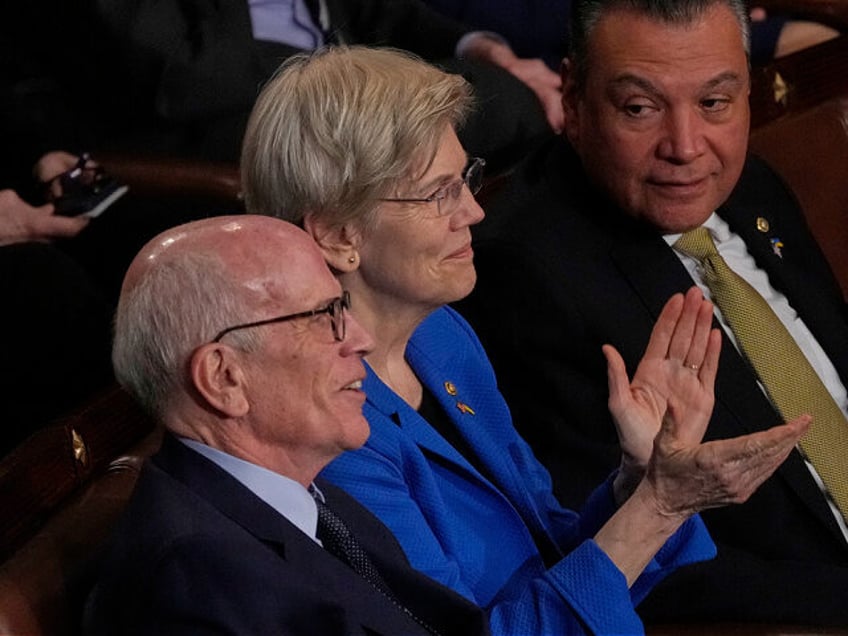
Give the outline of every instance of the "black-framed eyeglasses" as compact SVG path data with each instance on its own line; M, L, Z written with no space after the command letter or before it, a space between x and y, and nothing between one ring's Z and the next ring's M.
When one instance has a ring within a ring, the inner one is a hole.
M467 186L472 195L476 195L482 187L485 162L484 158L471 158L461 179L441 187L428 197L418 198L381 198L380 201L410 203L431 203L436 201L438 216L446 216L456 210L456 206L461 196L463 186Z
M340 342L344 340L346 334L345 313L350 307L350 295L348 291L343 291L342 295L334 299L326 306L322 308L241 324L227 328L218 333L212 342L217 343L226 335L233 331L289 321L324 314L329 315L333 335L335 340Z

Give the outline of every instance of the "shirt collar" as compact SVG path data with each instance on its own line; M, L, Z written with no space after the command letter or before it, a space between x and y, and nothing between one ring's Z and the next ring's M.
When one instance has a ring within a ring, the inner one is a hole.
M714 211L702 225L709 231L712 238L717 247L724 242L731 238L731 232L728 224L717 214ZM669 246L673 246L676 241L682 236L682 233L677 233L673 234L664 234L663 238Z
M194 440L183 438L177 438L184 444L208 459L220 467L316 542L317 514L316 503L309 491L299 483L287 477ZM320 493L312 484L310 488Z

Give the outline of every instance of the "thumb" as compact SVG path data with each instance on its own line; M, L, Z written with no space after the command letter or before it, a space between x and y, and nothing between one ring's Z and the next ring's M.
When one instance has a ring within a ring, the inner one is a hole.
M627 396L630 384L623 358L613 346L608 344L601 347L607 362L607 370L610 404L622 404Z

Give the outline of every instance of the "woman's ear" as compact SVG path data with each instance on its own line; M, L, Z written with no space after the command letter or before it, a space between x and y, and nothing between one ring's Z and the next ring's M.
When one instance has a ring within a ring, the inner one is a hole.
M249 401L246 394L246 385L243 371L233 350L221 343L209 343L198 348L192 355L189 363L192 382L196 390L212 408L231 418L242 417L249 412Z
M359 248L361 244L361 232L349 223L339 226L328 226L318 219L311 215L307 215L304 219L303 224L305 231L311 235L320 249L327 263L335 272L344 273L355 271L359 266Z

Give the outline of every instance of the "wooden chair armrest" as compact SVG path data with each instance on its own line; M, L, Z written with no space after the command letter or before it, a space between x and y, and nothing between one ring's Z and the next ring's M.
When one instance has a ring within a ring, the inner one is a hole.
M239 209L243 209L239 169L237 164L184 158L128 155L108 152L95 152L91 154L110 174L129 186L137 193L150 196L173 195L203 198L231 204Z
M830 99L848 94L848 34L778 59L763 67L753 69L751 80L751 126L753 130L780 118L803 111Z
M789 14L802 19L821 23L843 32L848 31L848 3L843 0L754 0L751 6L762 7L770 14Z

